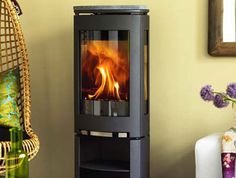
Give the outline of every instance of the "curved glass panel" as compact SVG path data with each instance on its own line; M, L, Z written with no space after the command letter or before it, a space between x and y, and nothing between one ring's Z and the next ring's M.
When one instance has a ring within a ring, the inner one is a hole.
M148 34L149 35L148 31L145 31L144 40L144 114L148 114L149 106L148 107L149 100L148 102L149 98L149 92L148 94L149 88L149 80L148 82L149 75L148 71L150 70L148 69L149 63L149 41L148 36L149 38Z
M81 59L80 63L81 67L81 100L82 106L81 110L83 114L86 114L102 116L125 116L129 115L129 80L130 75L129 56L129 31L80 31L80 55Z

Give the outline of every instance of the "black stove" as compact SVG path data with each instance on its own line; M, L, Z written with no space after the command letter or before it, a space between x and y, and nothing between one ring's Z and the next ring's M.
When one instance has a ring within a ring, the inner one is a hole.
M149 11L145 6L78 6L73 8L75 13L74 20L74 70L75 112L75 154L76 152L75 174L75 178L149 178L149 89L149 16L147 15Z

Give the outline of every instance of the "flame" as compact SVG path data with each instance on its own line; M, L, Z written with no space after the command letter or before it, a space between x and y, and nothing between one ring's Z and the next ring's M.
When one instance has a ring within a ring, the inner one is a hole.
M128 92L129 70L129 66L128 62L127 52L121 51L118 47L117 41L100 41L91 41L87 42L82 51L82 75L87 77L89 80L90 86L95 86L96 90L92 94L91 90L87 97L90 99L105 99L126 100L127 98ZM121 97L121 93L126 93L122 95Z

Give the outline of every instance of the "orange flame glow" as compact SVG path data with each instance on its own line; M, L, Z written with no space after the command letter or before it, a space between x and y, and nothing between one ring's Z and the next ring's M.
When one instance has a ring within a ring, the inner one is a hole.
M94 91L90 90L87 96L89 100L90 99L106 99L123 100L127 100L128 93L129 71L129 65L128 60L127 51L123 50L123 52L118 45L117 41L95 41L90 41L86 43L82 50L82 75L87 77L88 81L85 82L90 82L90 86L96 86ZM127 47L124 48L127 50Z

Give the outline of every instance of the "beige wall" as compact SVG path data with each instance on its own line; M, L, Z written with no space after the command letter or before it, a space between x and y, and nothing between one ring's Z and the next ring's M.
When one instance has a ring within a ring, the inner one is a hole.
M47 0L33 1L19 0L25 14L21 18L29 52L31 72L33 126L39 135L41 142L41 149L39 154L31 163L31 178L73 178L73 172L73 57L73 5L118 4L145 4L150 7L151 25L151 178L194 178L194 144L197 139L210 133L223 131L233 124L229 108L224 110L215 109L209 104L202 102L199 96L199 90L202 85L210 83L220 90L224 88L227 83L236 80L236 60L232 58L212 58L207 53L207 0L98 0Z

